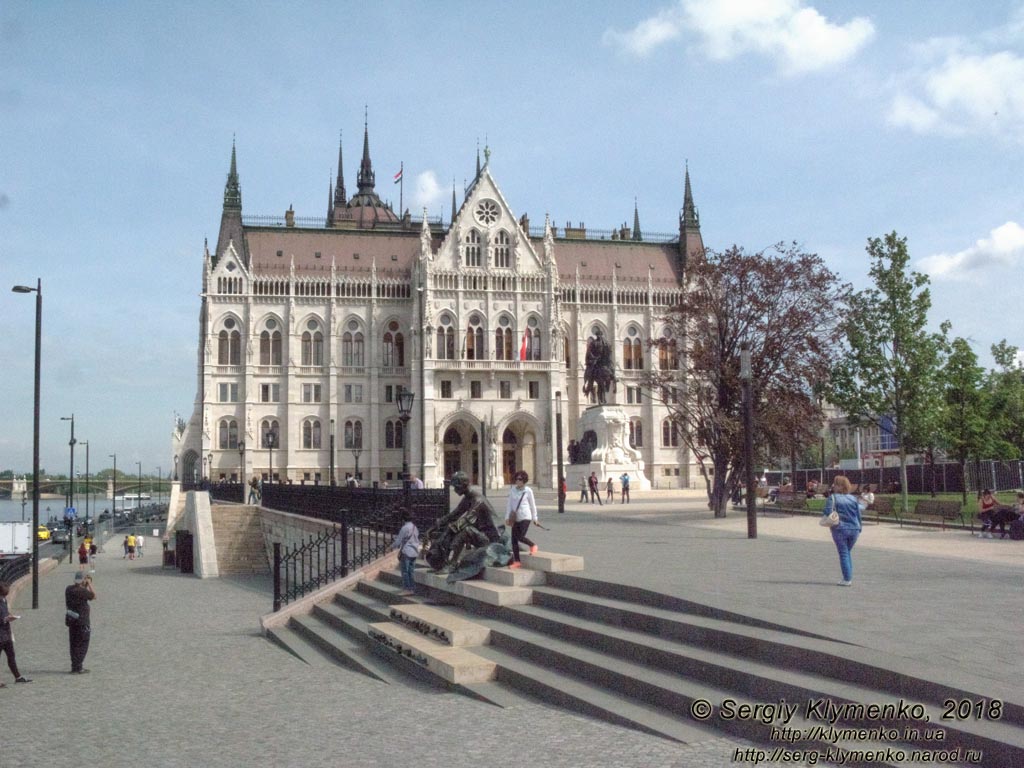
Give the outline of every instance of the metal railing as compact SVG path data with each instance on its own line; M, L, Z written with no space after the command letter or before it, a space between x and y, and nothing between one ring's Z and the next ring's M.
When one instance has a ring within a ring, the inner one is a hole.
M938 493L959 493L965 490L970 493L977 493L986 488L996 491L1009 491L1024 487L1024 460L986 460L968 463L965 475L959 463L948 462L912 464L907 466L907 492L911 494L929 494L933 489ZM871 484L880 493L893 493L899 491L900 475L898 465L875 468L855 469L824 469L816 468L798 469L795 473L774 471L766 473L769 485L779 485L783 477L789 478L795 474L796 488L803 489L810 480L823 481L829 486L837 475L847 476L853 484Z

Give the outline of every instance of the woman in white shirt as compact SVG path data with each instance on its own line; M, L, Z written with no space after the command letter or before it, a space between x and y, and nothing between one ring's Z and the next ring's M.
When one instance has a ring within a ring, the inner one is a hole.
M528 474L524 471L518 471L514 477L515 483L508 496L505 520L506 525L511 528L513 555L511 568L521 568L520 557L520 542L529 547L529 554L535 554L538 550L537 545L525 536L531 522L538 522L537 509L533 492L526 484L528 480Z

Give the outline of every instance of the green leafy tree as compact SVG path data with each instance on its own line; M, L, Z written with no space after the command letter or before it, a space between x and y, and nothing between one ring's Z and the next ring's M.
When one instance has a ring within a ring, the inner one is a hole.
M988 393L985 388L985 373L969 343L961 338L955 338L950 347L950 352L942 372L944 407L942 411L942 432L948 451L961 465L962 476L966 478L968 461L980 458L991 445L990 432L988 423L990 408ZM967 488L965 482L963 492L963 504L967 504Z
M823 417L816 389L824 381L837 351L839 336L836 327L839 308L847 290L818 256L779 244L770 250L749 254L737 246L721 253L709 250L689 268L683 300L665 317L671 336L651 343L659 348L659 366L648 374L645 382L653 397L665 404L685 446L697 457L703 471L709 502L716 517L725 517L729 498L745 476L743 444L742 391L739 375L740 342L748 341L751 347L755 433L755 469L769 455L790 455L790 448L817 445ZM675 365L675 340L684 340L684 365Z
M989 373L986 381L989 395L989 416L992 441L991 450L992 458L1007 459L1020 458L1024 452L1024 368L1019 361L1018 348L1007 343L1005 339L990 348L997 368Z
M900 464L901 508L907 510L907 455L910 450L924 448L935 433L936 390L948 325L943 324L941 333L933 333L926 330L931 303L928 276L909 270L909 255L906 239L893 232L884 237L869 239L866 250L871 261L869 273L874 286L851 295L849 313L841 325L850 351L839 358L833 368L829 388L829 400L847 413L852 423L873 422L886 415L893 419Z

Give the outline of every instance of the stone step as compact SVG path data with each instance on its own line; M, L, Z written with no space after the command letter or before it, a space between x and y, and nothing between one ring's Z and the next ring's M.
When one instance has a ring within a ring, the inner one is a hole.
M535 555L521 554L520 560L524 568L552 573L580 572L584 570L584 560L581 556L543 552L539 552Z
M487 682L496 678L496 664L462 647L452 647L398 624L381 622L369 625L369 636L391 650L418 663L448 683L457 684Z
M382 682L390 683L395 680L395 670L372 652L367 643L340 632L333 626L323 621L319 616L310 615L290 618L289 626L305 639L333 659L338 664Z
M314 643L309 640L293 628L285 626L268 629L268 636L276 643L302 662L312 667L327 668L333 668L339 666L338 662Z
M533 592L527 587L510 586L477 580L458 581L452 584L447 583L445 574L417 570L414 575L416 582L426 587L495 606L522 605L529 603Z
M390 613L391 619L419 633L439 640L450 646L457 647L479 646L490 642L490 631L487 627L454 614L450 611L434 606L412 603L391 606Z
M543 586L547 579L547 574L542 571L525 568L513 569L505 567L486 567L483 573L483 579L488 582L510 586L524 587Z

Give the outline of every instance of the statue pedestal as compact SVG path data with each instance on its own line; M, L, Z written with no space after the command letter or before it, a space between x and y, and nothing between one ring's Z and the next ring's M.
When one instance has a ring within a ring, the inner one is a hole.
M579 493L581 477L585 478L596 472L603 499L608 478L613 478L617 493L621 485L620 477L624 474L630 476L630 490L643 491L651 489L651 484L644 472L644 462L639 451L629 446L628 438L629 420L624 410L616 405L596 405L585 410L579 421L579 429L582 434L593 432L596 436L596 447L592 450L589 463L569 465L566 472L569 500Z

